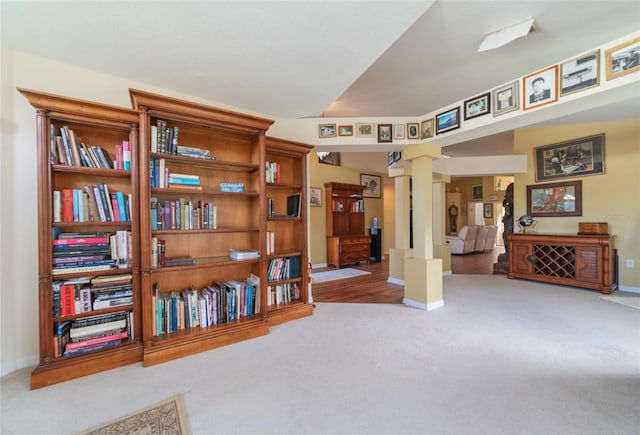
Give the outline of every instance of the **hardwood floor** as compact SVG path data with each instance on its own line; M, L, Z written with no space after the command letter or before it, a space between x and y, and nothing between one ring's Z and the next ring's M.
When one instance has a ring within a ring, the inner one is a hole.
M388 259L381 262L351 266L353 268L370 272L370 274L356 277L321 283L314 283L312 287L313 301L318 302L365 303L382 303L393 304L402 303L404 295L404 286L388 283ZM498 247L491 252L460 255L452 255L452 274L493 274L493 265L497 260L497 256L504 251L504 247ZM313 272L317 272L335 269L333 268L326 268L322 269L314 269Z

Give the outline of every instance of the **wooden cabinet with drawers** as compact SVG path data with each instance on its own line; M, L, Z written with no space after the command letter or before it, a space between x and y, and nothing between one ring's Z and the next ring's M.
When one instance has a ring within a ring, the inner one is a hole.
M370 250L371 238L365 234L364 221L364 208L363 191L365 186L340 183L326 183L327 213L327 264L339 268L346 264L358 263L364 261L368 262L370 257Z
M597 290L605 294L609 294L617 287L616 264L616 254L613 248L613 238L608 235L539 234L533 233L512 233L508 235L509 251L509 267L508 278L520 278L592 289Z

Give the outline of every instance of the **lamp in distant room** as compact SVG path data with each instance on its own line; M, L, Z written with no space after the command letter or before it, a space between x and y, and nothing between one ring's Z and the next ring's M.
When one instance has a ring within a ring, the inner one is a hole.
M526 36L531 32L535 30L533 17L529 17L521 21L491 32L485 34L485 37L477 51L479 52L486 51L503 46L519 38Z

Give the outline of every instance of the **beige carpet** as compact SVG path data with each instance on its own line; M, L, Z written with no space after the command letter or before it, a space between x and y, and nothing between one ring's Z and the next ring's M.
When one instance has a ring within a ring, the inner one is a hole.
M606 296L600 296L600 298L608 301L628 306L633 308L640 309L640 296L612 296L608 295Z
M191 432L189 427L188 420L183 401L182 395L177 395L171 398L103 425L79 433L78 435L114 435L118 434L139 435L189 435Z
M319 283L332 281L336 280L349 278L358 276L371 274L369 272L355 269L351 268L347 268L343 269L340 269L314 273L311 274L311 279L312 277L314 283Z

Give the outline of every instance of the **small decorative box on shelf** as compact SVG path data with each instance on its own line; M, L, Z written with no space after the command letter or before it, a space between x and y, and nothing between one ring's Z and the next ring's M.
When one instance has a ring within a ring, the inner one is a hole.
M578 235L608 235L608 223L604 222L579 222L579 228Z

